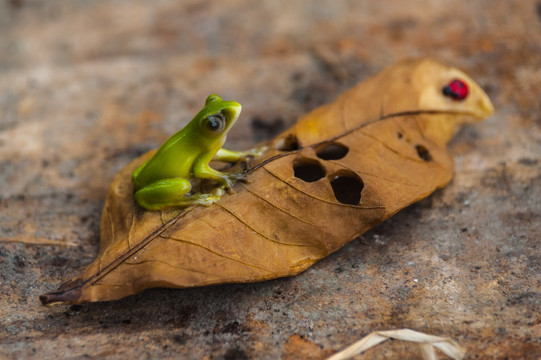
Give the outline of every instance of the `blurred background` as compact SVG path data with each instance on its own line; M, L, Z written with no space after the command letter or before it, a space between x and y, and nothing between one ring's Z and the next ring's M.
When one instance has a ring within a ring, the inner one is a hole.
M217 359L321 359L374 330L408 327L416 330L451 337L467 348L469 357L535 358L541 351L540 285L541 187L541 1L490 0L337 1L171 1L0 0L0 358L62 358L105 357ZM191 119L211 92L243 104L243 113L228 137L228 148L244 149L271 138L294 123L299 116L337 97L345 89L400 59L425 55L466 71L488 92L497 110L490 120L464 128L450 145L457 162L456 177L450 185L419 204L410 207L295 278L245 285L233 285L185 290L153 290L115 302L46 308L39 305L38 296L79 273L95 256L98 246L100 214L112 175L134 158L157 146ZM375 349L366 358L417 358L416 347L396 342Z

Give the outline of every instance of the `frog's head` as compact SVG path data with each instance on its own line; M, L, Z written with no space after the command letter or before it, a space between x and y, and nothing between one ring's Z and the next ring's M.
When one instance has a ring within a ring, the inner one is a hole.
M234 101L225 101L217 95L209 95L206 100L205 105L201 111L197 115L200 133L206 138L213 139L223 138L234 124L239 116L242 108L240 104Z

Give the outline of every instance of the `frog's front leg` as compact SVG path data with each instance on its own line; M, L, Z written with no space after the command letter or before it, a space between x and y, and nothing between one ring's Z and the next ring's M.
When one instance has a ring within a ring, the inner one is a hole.
M196 204L208 206L220 199L221 195L219 191L214 193L206 194L197 194L190 196L185 196L191 189L191 183L186 179L180 177L175 179L166 179L157 181L139 190L135 194L135 200L140 206L148 210L159 210L174 207L185 207Z
M221 183L225 186L227 190L230 190L235 182L243 179L243 173L226 174L216 170L210 167L209 164L210 159L206 156L202 156L195 161L193 169L193 173L195 177L209 179L217 181Z
M236 162L240 160L246 159L246 157L251 156L257 156L261 155L266 148L265 147L259 148L246 151L231 151L223 148L219 149L213 158L213 160L221 161L226 162Z

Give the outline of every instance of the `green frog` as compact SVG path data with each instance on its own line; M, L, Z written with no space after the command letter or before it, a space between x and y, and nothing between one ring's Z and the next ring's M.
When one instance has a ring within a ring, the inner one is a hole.
M241 111L241 105L234 101L225 101L217 95L209 95L202 110L182 129L170 137L157 151L152 157L137 168L132 175L135 193L135 200L140 206L148 210L158 210L175 207L185 207L197 204L208 206L218 200L223 194L223 188L229 190L236 181L243 178L241 173L230 174L223 173L210 167L208 163L212 160L228 162L235 162L260 154L262 150L255 150L243 152L230 151L222 148L226 140L226 135L238 118ZM189 194L192 188L190 180L196 178L215 180L221 185L209 193L203 193Z

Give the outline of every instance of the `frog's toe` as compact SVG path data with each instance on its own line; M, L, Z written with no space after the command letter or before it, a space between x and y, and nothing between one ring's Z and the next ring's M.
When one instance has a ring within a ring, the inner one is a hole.
M199 201L198 204L203 206L208 207L215 203L215 202L219 200L218 198L209 198L211 197L204 199Z
M205 206L207 207L218 201L223 196L224 192L222 189L217 189L212 192L213 193L199 194L195 196L196 198L194 202L199 205Z
M231 189L235 183L239 181L246 182L246 178L244 174L242 173L237 173L235 174L231 174L227 176L225 186L228 191L231 190Z
M262 147L255 148L248 151L247 150L248 155L255 157L257 157L263 154L268 148L267 146L260 146Z
M223 187L219 187L215 189L208 195L218 199L222 197L225 192Z

